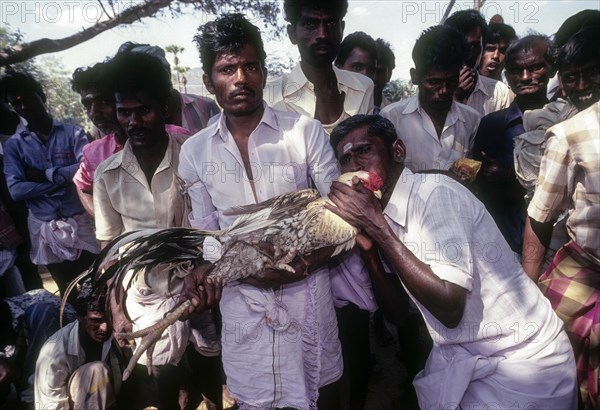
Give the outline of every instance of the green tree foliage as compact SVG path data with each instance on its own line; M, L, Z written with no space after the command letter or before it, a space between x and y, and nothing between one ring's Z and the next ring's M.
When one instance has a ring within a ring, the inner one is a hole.
M27 73L39 80L43 87L47 97L47 106L54 118L63 122L80 125L89 131L92 125L89 121L80 102L79 95L72 91L70 83L71 75L57 58L53 57L45 57L39 61L32 59L12 65L10 68L16 71ZM8 26L0 27L0 48L4 48L12 46L19 43L23 35L20 31L14 31ZM6 70L3 66L0 70L0 74L4 74Z
M407 98L416 94L417 88L412 82L398 79L390 81L384 88L383 93L384 97L390 101L395 102Z
M251 11L252 16L259 20L268 27L275 28L271 33L278 37L283 30L278 19L280 8L280 2L271 0L126 0L97 0L102 10L102 14L96 23L64 38L56 39L43 38L27 43L17 42L9 47L1 47L0 52L0 66L5 66L22 62L43 54L52 53L65 50L85 42L106 31L118 26L130 24L149 17L155 17L168 12L175 16L189 11L189 6L201 14L215 15L227 12L246 12Z

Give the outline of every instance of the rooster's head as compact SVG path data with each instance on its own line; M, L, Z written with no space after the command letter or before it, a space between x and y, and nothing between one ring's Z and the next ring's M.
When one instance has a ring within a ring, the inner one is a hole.
M353 177L358 177L361 181L363 186L373 192L375 196L379 199L381 199L382 194L380 190L383 185L383 182L380 176L375 173L371 172L363 171L357 171L353 172L348 172L343 174L338 178L338 182L351 186Z

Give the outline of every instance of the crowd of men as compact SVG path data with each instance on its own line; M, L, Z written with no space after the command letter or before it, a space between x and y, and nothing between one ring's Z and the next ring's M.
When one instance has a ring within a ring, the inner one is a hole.
M488 24L476 10L457 11L442 24L425 29L414 44L410 76L417 94L392 103L382 94L396 64L389 43L359 31L343 37L348 1L284 0L288 38L298 49L301 59L289 73L269 79L261 31L241 14L226 14L200 26L194 40L199 51L205 88L215 99L182 93L172 87L170 67L160 47L126 42L111 58L73 72L72 86L100 137L92 140L90 131L52 118L42 85L28 73L7 69L0 79L0 156L3 163L0 204L0 402L31 409L164 409L227 408L231 399L239 409L364 409L372 365L369 331L372 316L396 330L409 383L403 385L407 409L415 399L422 409L600 409L600 10L585 10L566 19L554 35L532 34L521 37L497 15ZM90 266L102 249L121 234L147 228L189 227L222 231L234 222L230 208L263 202L278 195L312 187L331 200L325 207L360 230L354 250L333 259L324 251L291 261L298 274L275 268L234 284L208 280L200 268L188 279L173 274L157 284L137 275L118 307L112 294L85 282L76 287L59 321L59 297L43 290L37 267L46 267L63 297L71 281ZM189 314L166 329L154 347L142 355L128 379L122 374L136 346L113 335L156 323L178 305L182 297L193 298ZM334 182L341 172L375 172L383 182L380 200L355 177L350 185Z

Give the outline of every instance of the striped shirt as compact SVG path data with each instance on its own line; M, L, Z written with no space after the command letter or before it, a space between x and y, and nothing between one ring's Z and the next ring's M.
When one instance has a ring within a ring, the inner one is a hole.
M564 209L570 209L567 223L568 233L573 240L600 263L600 102L596 102L593 106L569 119L549 129L547 133L547 146L541 162L537 188L528 209L528 216L541 223L556 219Z

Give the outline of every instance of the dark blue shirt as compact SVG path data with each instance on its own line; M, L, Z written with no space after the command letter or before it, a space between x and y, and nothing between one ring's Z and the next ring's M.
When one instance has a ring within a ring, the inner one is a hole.
M491 113L482 118L474 141L473 158L482 161L482 169L478 175L477 184L478 195L494 219L512 249L517 252L521 252L524 221L526 209L524 199L525 191L516 179L513 155L515 137L525 132L522 119L522 112L514 101L508 108ZM495 172L491 171L493 165Z
M30 212L38 219L45 221L69 217L85 211L78 197L72 180L82 158L82 147L89 142L83 129L77 126L60 123L54 120L46 143L33 132L26 130L12 136L4 145L4 170L10 194L15 201L24 201ZM43 182L28 181L26 177L26 171L29 167L45 171L47 181Z

